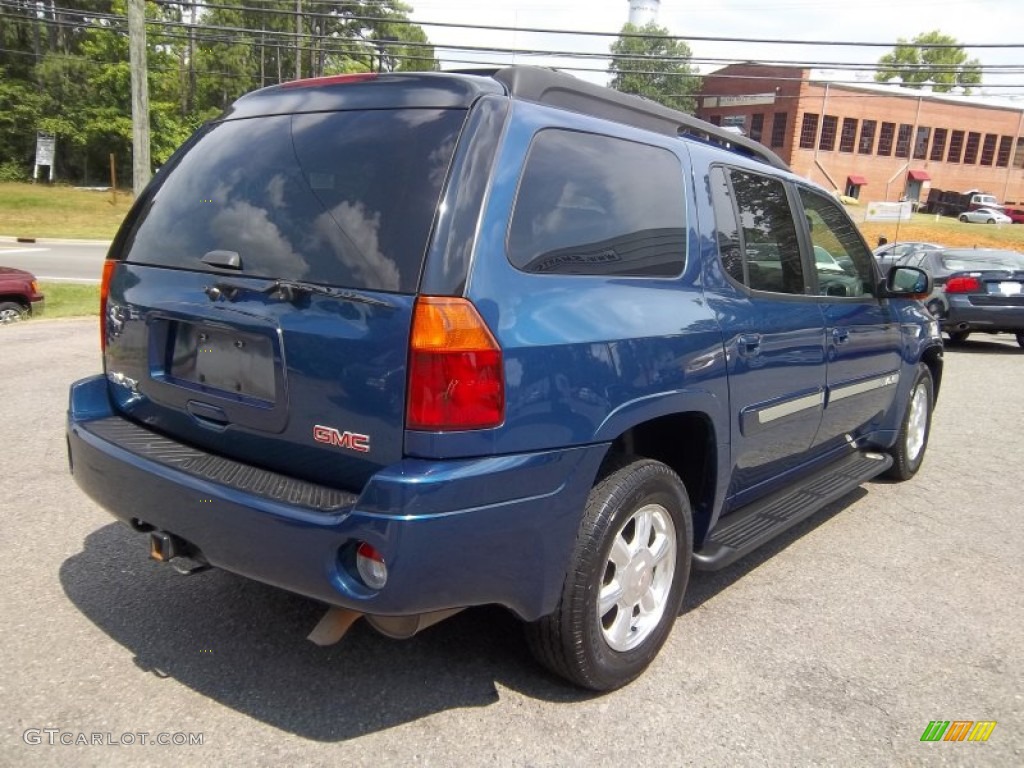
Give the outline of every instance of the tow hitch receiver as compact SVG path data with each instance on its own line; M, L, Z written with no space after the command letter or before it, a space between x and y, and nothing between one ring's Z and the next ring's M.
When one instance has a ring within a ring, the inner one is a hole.
M152 531L150 535L150 557L156 561L169 564L178 572L184 575L194 574L209 568L209 564L199 556L195 548L185 540L173 534L163 531Z

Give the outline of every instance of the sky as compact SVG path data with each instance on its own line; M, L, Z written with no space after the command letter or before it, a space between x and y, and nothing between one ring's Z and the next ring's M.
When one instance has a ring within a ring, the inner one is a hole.
M984 90L1002 95L1019 94L1024 101L1024 0L751 0L661 0L658 23L674 35L687 36L825 41L884 42L888 47L830 47L688 40L694 58L763 61L767 59L801 61L875 63L900 38L908 38L937 29L967 46L968 55L985 65L1020 65L1017 73L983 75ZM629 17L629 0L407 0L413 8L410 18L422 24L433 21L528 28L617 33ZM457 29L423 26L445 68L516 63L594 68L597 72L573 71L578 76L605 84L608 59L572 60L509 53L492 56L479 52L442 50L445 44L527 49L568 50L605 54L615 37ZM1017 44L1012 49L971 49L970 44ZM699 64L702 74L724 65ZM853 73L844 73L836 79L853 79Z

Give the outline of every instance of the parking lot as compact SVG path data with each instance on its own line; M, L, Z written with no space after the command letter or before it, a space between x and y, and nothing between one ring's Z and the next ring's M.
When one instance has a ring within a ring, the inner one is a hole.
M639 681L605 697L580 693L537 668L524 647L517 622L501 609L472 609L406 642L388 640L359 624L340 645L320 649L304 639L323 609L311 601L216 570L186 578L148 560L145 538L121 526L79 492L67 470L63 425L68 383L100 370L96 320L38 321L0 328L0 548L1 712L0 765L158 765L172 761L213 765L805 765L1024 765L1024 523L1024 355L1012 338L978 336L946 353L946 370L924 468L910 483L872 482L753 555L716 574L694 574L683 615L658 659ZM932 720L997 721L987 743L919 741ZM202 744L150 745L160 733L173 742L200 733Z

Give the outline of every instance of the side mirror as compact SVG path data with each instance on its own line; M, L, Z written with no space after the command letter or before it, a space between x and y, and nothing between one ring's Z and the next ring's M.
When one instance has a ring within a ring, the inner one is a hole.
M916 267L904 266L895 266L890 269L886 277L884 288L885 295L890 298L925 299L931 294L934 286L931 276L923 270Z

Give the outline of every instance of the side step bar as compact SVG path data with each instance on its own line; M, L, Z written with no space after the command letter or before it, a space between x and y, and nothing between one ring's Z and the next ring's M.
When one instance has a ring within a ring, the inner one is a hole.
M694 567L699 570L714 571L728 566L827 505L841 498L868 480L887 470L893 463L891 456L870 452L858 452L828 465L798 484L754 502L720 520L703 548L693 553Z

